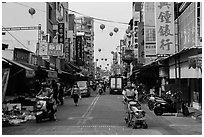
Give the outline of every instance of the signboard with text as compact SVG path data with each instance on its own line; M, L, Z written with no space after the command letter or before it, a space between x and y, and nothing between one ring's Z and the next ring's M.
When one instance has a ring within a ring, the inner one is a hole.
M64 23L58 23L58 43L60 43L64 44Z
M48 55L55 56L63 56L63 44L55 43L49 43L48 48Z
M48 43L43 41L41 41L39 45L39 54L40 56L44 56L45 55L46 57L48 50Z
M156 2L155 6L156 10L156 44L157 42L156 51L157 55L165 55L174 54L175 52L175 48L174 25L174 3L172 2Z

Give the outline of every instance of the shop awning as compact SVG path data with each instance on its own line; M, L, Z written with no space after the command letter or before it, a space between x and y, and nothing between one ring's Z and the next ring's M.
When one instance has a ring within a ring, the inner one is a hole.
M57 71L51 70L46 70L48 73L48 78L55 79L59 78L58 77Z
M69 62L68 61L68 65L73 69L77 71L75 72L79 72L82 71L80 68Z
M35 71L34 70L30 68L15 61L4 58L2 58L8 62L8 63L12 63L10 64L15 65L25 70L26 74L25 73L26 77L31 78L29 77L34 77L35 75Z

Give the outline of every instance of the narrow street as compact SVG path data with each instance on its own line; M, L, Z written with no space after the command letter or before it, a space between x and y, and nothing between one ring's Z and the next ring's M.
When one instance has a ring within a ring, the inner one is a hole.
M7 127L3 127L2 130L3 135L13 135L11 134L20 135L20 134L27 135L31 134L34 135L57 135L55 134L62 135L202 135L202 123L193 119L190 117L177 117L172 115L156 116L153 112L148 109L146 105L142 104L142 109L146 111L146 116L148 125L148 129L133 129L127 126L124 120L125 114L122 101L122 95L110 95L107 93L104 95L97 95L93 92L91 97L83 98L79 102L79 106L74 106L72 99L69 97L65 97L65 104L62 106L58 106L57 121L46 121L39 123L35 123L35 121L30 121L19 126Z

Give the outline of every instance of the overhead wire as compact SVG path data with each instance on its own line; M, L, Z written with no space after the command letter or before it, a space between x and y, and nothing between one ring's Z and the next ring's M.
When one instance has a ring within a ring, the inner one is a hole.
M5 31L9 33L7 34L9 34L19 43L25 48L30 51L30 49L29 49L21 42L13 35L8 31L7 30ZM4 28L6 27L1 26Z
M92 19L101 21L106 22L115 23L127 25L130 23L122 22L114 21L100 18L92 17L93 16L88 16L79 12L66 8L64 8L64 9L72 12L83 16L92 18ZM34 7L32 7L18 2L14 2L17 4L25 7L32 8ZM36 8L35 9L43 12L47 12L46 11Z

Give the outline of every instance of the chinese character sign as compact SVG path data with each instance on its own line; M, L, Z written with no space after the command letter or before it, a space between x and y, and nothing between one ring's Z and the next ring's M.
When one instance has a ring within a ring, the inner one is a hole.
M156 10L156 39L157 45L156 49L157 55L160 54L165 55L170 54L174 54L175 52L175 48L174 25L174 3L172 2L156 2L156 6L155 4Z
M64 23L58 23L58 43L60 43L64 44Z
M48 48L48 55L57 56L63 56L63 44L53 43L49 43Z

